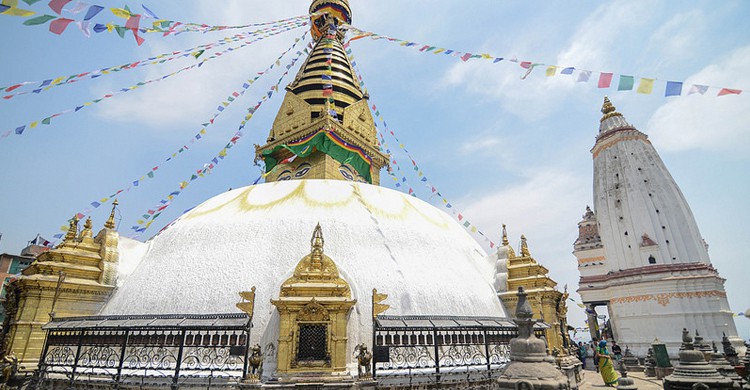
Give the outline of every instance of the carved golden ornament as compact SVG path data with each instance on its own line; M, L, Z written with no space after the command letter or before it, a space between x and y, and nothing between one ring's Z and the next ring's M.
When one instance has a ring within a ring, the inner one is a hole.
M330 320L329 312L326 308L316 301L317 300L313 297L311 301L300 310L297 319L298 321L311 322L324 322Z
M610 101L607 96L605 96L603 105L601 111L604 114L600 121L601 122L602 122L612 117L618 116L622 116L622 114L618 112L617 112L615 107Z
M114 229L115 227L115 212L116 208L119 204L117 199L115 199L112 204L113 205L111 213L108 219L105 223L104 227L110 229Z
M255 294L256 288L254 285L249 292L246 291L242 292L238 292L243 301L236 304L237 308L246 313L252 318L253 317L254 309Z
M383 313L390 308L390 305L381 303L388 298L388 294L378 293L376 288L373 289L372 298L373 306L372 310L373 320L379 315Z
M531 257L531 253L530 253L525 235L521 235L521 256L524 257Z
M725 292L716 290L710 291L683 292L669 293L651 294L614 298L610 300L611 304L617 303L621 304L626 303L634 303L650 301L655 301L660 305L665 306L669 305L671 299L689 299L694 298L717 297L726 298L727 296Z
M75 215L74 215L69 224L69 228L65 236L64 241L67 242L71 242L75 240L78 234L78 224L79 220L77 216Z

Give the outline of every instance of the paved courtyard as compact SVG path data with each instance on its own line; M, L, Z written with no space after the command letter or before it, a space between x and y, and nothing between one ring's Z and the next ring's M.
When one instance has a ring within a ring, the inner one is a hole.
M644 374L640 372L629 372L628 377L633 379L639 390L663 389L662 382L654 378L646 378ZM583 376L583 382L580 387L581 390L600 389L604 389L608 388L604 383L601 376L597 372L585 370Z

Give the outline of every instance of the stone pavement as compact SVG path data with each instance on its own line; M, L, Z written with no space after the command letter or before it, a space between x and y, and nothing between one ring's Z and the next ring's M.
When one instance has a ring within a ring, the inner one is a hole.
M583 370L583 381L578 389L582 390L603 389L613 389L606 386L603 381L601 375L594 371ZM640 372L628 372L628 377L633 379L639 390L648 390L663 389L662 382L654 378L646 378L644 374Z

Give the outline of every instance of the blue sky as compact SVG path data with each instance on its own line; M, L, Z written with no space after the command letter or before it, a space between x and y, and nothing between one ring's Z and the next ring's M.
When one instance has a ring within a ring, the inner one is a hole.
M592 82L579 84L570 76L546 77L541 67L522 81L523 70L515 62L476 60L465 63L454 57L423 53L388 42L363 39L351 44L374 104L431 181L464 216L497 242L501 223L507 224L514 243L524 233L536 258L550 269L553 279L575 291L579 274L571 250L585 205L592 204L592 163L590 151L597 133L603 96L607 95L632 124L647 133L688 200L710 249L711 260L724 278L733 312L750 309L750 298L742 284L750 277L743 245L750 237L748 200L750 196L750 116L748 90L750 86L750 30L744 27L750 4L742 1L710 1L546 2L539 3L473 0L468 5L445 1L352 1L355 25L361 29L449 49L593 70ZM191 139L213 115L219 103L275 60L305 29L298 29L267 39L213 60L202 66L53 120L51 124L0 140L0 234L0 252L16 253L38 233L49 239L70 216L145 174ZM45 26L22 26L22 18L0 15L3 60L0 64L0 86L97 70L211 42L232 34L227 32L181 34L177 36L146 35L146 43L138 47L131 36L102 33L87 39L72 24L62 36L52 35ZM120 231L127 236L136 219L217 154L236 131L246 108L253 105L282 74L278 68L251 88L216 120L204 139L158 171L155 178L120 196ZM196 62L188 58L55 88L45 93L0 101L0 133L140 82L160 77ZM252 183L260 172L253 164L253 144L263 144L281 100L279 95L265 103L248 125L244 136L212 174L191 184L141 239L147 238L184 211L221 192ZM280 19L305 14L310 0L230 0L221 2L189 0L145 4L161 18L214 25L236 25ZM596 88L595 78L598 71L657 78L653 95ZM705 96L662 97L665 79L747 90L740 96L715 97L716 89ZM440 206L413 176L408 176L420 197ZM98 2L101 6L141 9L140 2ZM750 319L735 319L743 338L750 338ZM110 206L94 211L95 227L101 228ZM584 316L573 306L570 321L580 327ZM105 10L95 21L118 21ZM398 151L395 158L404 165L410 161ZM42 10L46 1L28 8Z

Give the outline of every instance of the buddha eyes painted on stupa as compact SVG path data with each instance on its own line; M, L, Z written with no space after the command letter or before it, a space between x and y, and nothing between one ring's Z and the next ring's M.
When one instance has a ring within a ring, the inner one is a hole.
M278 176L277 181L282 181L291 180L291 171L287 170L285 170Z
M301 178L305 176L310 170L312 166L308 163L303 163L298 167L295 173L295 178Z
M342 165L339 167L339 171L343 177L347 180L354 181L354 175L352 169L345 165Z

